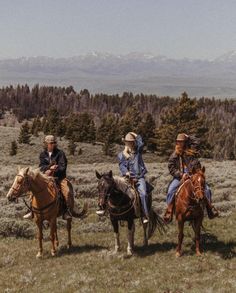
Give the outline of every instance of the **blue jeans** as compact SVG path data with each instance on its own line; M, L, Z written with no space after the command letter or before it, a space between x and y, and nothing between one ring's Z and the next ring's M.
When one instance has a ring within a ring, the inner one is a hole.
M180 184L180 180L174 178L171 182L168 187L167 196L166 200L167 204L170 204L173 199L175 194L177 191ZM205 187L205 195L207 198L209 202L211 202L212 196L212 194L210 188L208 184L206 184Z
M146 182L144 178L139 178L137 184L137 189L139 193L141 200L142 205L145 215L148 216L148 210L147 203L148 197L146 187Z

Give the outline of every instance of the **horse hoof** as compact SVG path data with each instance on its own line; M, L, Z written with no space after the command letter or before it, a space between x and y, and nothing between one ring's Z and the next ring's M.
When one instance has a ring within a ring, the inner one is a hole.
M51 256L54 256L52 257L56 256L56 251L51 251Z
M144 242L143 245L145 247L149 246L148 245L148 242Z
M120 251L120 247L118 246L116 246L114 250L115 253L118 253Z
M180 252L176 252L175 256L176 254L176 257L181 257L182 253Z
M42 258L42 253L40 252L38 252L36 256L37 260L38 259Z
M130 249L128 249L127 252L127 256L132 256L133 254L132 250Z

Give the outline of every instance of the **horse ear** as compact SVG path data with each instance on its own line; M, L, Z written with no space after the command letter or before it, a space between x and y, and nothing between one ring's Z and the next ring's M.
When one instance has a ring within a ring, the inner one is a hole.
M203 166L201 170L204 174L205 172L205 166Z
M95 172L97 179L101 179L101 177L102 177L100 173L96 170Z
M196 173L196 168L194 167L192 167L191 173L194 174Z
M111 179L113 176L112 170L110 170L108 174Z
M18 165L17 168L18 173L19 173L21 169L20 165Z
M27 175L29 171L29 167L27 167L24 172L24 175Z

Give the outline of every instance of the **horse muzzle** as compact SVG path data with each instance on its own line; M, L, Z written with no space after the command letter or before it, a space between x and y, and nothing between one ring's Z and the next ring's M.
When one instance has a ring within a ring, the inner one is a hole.
M7 197L8 201L11 202L17 202L17 198L15 194L14 196L14 193L11 191L9 191L6 197Z

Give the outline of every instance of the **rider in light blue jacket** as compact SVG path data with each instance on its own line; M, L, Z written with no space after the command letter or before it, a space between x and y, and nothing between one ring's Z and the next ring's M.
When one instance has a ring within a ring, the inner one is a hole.
M138 180L136 184L141 200L143 211L145 216L144 217L143 222L146 223L148 222L148 211L147 198L148 200L147 188L145 180L145 175L147 172L142 156L142 153L144 144L141 136L136 134L133 132L129 132L123 140L125 144L125 150L118 154L118 158L120 171L122 176L124 176Z

